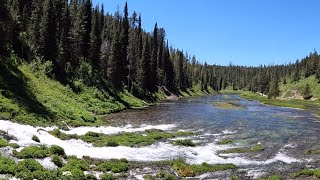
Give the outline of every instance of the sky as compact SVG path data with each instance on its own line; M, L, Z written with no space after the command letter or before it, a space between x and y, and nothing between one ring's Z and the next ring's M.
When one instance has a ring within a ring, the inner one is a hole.
M130 14L134 11L142 14L142 25L144 29L150 32L152 31L155 23L157 22L159 27L165 28L167 37L171 46L182 49L190 54L194 54L200 62L206 62L210 64L227 65L231 64L236 65L257 66L261 64L267 65L293 62L306 56L315 50L320 53L320 0L127 0ZM126 0L93 0L93 5L104 4L105 11L113 13L118 9L122 12Z

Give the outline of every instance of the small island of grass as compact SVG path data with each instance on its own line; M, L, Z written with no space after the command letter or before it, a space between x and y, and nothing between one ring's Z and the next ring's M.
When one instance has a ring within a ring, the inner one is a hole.
M229 101L230 102L215 102L214 101L213 106L220 109L243 109L242 107L234 103Z

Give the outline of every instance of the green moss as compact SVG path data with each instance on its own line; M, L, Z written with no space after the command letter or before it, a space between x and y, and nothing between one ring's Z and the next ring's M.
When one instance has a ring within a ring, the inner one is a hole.
M293 174L294 177L307 176L314 176L318 178L320 178L320 169L305 169L303 170L302 170Z
M44 159L42 158L48 157L52 155L59 155L64 156L65 154L63 148L62 148L58 146L54 145L50 147L49 148L43 145L39 146L31 146L23 148L20 152L14 151L14 155L18 158L20 159L35 158Z
M10 143L9 146L15 149L20 148L20 146L18 144L14 143Z
M5 140L1 138L0 139L0 148L3 147L9 146L9 143Z
M106 173L101 175L100 174L100 179L103 180L114 180L115 178L112 174Z
M12 159L7 158L5 157L1 157L0 155L0 174L15 174L16 170L16 164L14 160Z
M218 141L217 144L223 145L228 144L230 144L234 142L234 140L228 139L222 139Z
M40 143L40 140L37 136L33 135L32 138L33 141Z
M207 172L211 172L222 171L229 169L235 169L236 167L235 165L231 164L218 164L212 165L205 163L200 164L202 165L194 165L196 164L190 165L184 162L186 161L180 160L176 160L171 162L171 166L180 176L185 177L194 177L195 175L202 174Z
M280 176L276 175L272 175L272 176L265 178L259 178L259 180L281 180L282 178Z
M310 150L305 150L305 154L309 155L320 154L320 149L308 149Z
M155 178L150 174L147 174L143 175L144 180L154 180Z
M107 172L112 171L110 172L116 173L127 172L129 168L128 163L127 161L119 160L114 159L106 162L98 163L96 169L98 171Z
M58 167L62 167L64 165L63 161L61 157L57 155L53 155L51 161Z
M76 139L80 139L86 142L91 143L95 146L98 147L110 146L113 147L121 145L122 146L128 146L132 147L137 146L144 146L152 144L162 139L175 138L173 137L192 135L190 134L194 134L190 132L185 132L169 133L161 130L155 129L150 129L145 131L146 134L136 133L125 133L114 135L106 135L102 133L90 132L86 133L85 135L79 136L75 134L71 135L63 133L60 130L56 129L50 132L50 133L56 137L57 137L63 140Z
M159 171L156 175L156 177L161 179L168 180L178 180L178 178L174 175L166 171ZM154 178L151 176L154 180L156 178Z
M183 139L185 140L177 140L173 143L180 146L186 146L193 147L197 145L192 141L193 140L188 139Z
M251 147L235 148L219 151L219 153L227 154L230 153L249 153L262 151L266 148L262 145L259 144Z

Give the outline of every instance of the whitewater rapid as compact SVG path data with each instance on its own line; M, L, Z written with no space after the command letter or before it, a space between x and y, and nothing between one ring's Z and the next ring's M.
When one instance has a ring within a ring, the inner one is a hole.
M220 157L217 152L232 147L227 145L218 145L214 142L202 146L190 147L183 147L164 142L158 142L146 147L127 147L123 146L113 147L95 147L91 144L85 142L81 140L62 140L52 136L49 132L57 127L35 127L28 125L24 125L3 120L0 120L0 130L7 132L11 136L15 137L15 140L11 140L10 142L19 144L22 147L17 150L21 150L23 147L40 144L40 143L35 142L31 139L34 134L40 139L41 144L50 146L51 145L57 145L63 147L67 155L74 155L80 158L84 156L88 156L92 158L104 159L121 158L125 158L131 161L158 161L178 158L182 158L186 159L188 163L199 164L205 162L212 164L232 163L236 165L245 165L258 164L256 165L268 164L280 161L287 163L299 162L300 160L288 156L284 153L279 151L274 157L265 161L261 161L251 160L236 156L224 158ZM70 131L63 131L64 133L81 135L90 131L93 132L97 132L107 134L114 134L126 132L141 132L150 129L173 130L176 126L172 124L165 124L161 125L143 125L139 127L133 127L130 125L122 127L107 127L103 126L99 127L83 127L71 128ZM223 133L230 134L235 132L226 131Z

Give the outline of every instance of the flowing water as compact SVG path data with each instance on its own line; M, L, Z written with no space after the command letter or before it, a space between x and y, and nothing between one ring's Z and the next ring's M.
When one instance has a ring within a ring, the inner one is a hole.
M63 141L52 136L47 132L55 127L39 128L18 124L7 121L0 121L0 129L15 137L14 141L23 147L37 143L31 140L32 135L37 135L43 144L51 145L56 144L64 148L68 155L87 156L104 159L119 158L126 158L133 161L153 161L168 160L176 158L183 158L189 163L200 164L205 161L210 164L225 163L232 163L240 167L234 173L241 174L255 178L266 175L275 174L287 175L303 168L320 168L320 156L315 154L308 155L306 151L312 149L320 149L320 119L308 111L263 105L256 101L250 101L240 98L236 95L218 95L196 98L187 98L177 101L164 101L142 110L130 110L110 115L105 118L117 127L84 127L74 128L64 133L80 135L90 131L108 134L114 134L122 132L138 132L153 128L169 131L183 130L197 132L190 138L199 145L195 147L184 147L173 145L170 140L158 142L152 145L144 147L95 147L80 140L73 140ZM218 151L238 147L250 147L259 144L265 147L265 151L237 154L223 154ZM214 102L231 102L240 108L227 109L218 108L213 105ZM230 176L230 172L226 171L215 175L209 174L198 177L204 179L217 178L222 179ZM219 146L218 141L225 138L233 139L235 143Z

